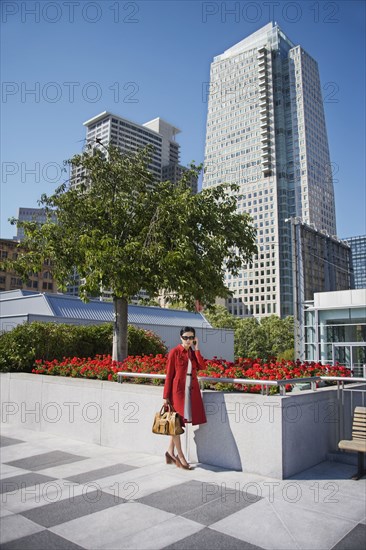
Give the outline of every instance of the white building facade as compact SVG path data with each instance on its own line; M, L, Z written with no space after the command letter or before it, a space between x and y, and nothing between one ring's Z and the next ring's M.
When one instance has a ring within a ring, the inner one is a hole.
M106 111L84 122L86 129L86 144L102 149L110 144L115 146L125 153L132 153L148 146L152 147L152 156L149 168L157 181L162 181L164 175L168 173L174 178L179 167L181 176L184 167L179 166L180 152L180 147L176 140L176 135L181 131L159 117L141 125ZM73 185L79 183L83 177L83 169L77 167L73 169L72 178ZM174 184L179 180L173 179ZM197 192L197 188L193 191Z
M356 376L366 376L366 289L353 289L344 291L315 293L313 301L304 302L305 325L304 336L305 352L305 361L320 361L324 364L329 364L333 365L337 362L351 369Z
M331 235L336 235L335 205L330 160L318 68L316 62L299 46L295 46L274 23L270 23L215 58L211 66L210 83L205 90L208 108L203 189L224 183L238 183L237 203L238 211L250 213L257 229L258 253L237 277L226 274L226 283L234 296L226 301L229 312L239 316L253 315L259 317L274 314L282 316L293 314L293 288L291 254L291 231L286 219L296 216Z
M41 208L19 207L18 212L18 217L17 219L21 222L36 222L41 225L47 221L47 217L45 209ZM17 227L17 236L13 238L20 241L24 239L25 235L23 227ZM56 222L56 216L52 216L53 221Z

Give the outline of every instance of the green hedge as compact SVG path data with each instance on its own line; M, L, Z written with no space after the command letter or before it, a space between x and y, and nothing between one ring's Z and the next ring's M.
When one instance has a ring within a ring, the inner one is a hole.
M52 360L54 359L61 360L65 357L94 357L98 354L112 354L112 335L113 331L112 324L94 325L72 325L52 323L31 322L33 323L19 325L11 331L0 334L0 372L12 371L31 372L36 359ZM161 339L154 333L128 325L128 351L130 355L166 354L167 350Z

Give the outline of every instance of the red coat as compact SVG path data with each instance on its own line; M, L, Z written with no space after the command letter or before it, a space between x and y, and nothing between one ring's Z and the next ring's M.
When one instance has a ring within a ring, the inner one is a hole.
M181 344L169 351L167 363L167 374L164 387L163 399L169 398L174 409L184 418L184 412L186 376L188 365L188 352ZM197 377L197 371L200 365L203 369L205 366L204 360L200 352L191 350L192 373L191 396L192 425L202 424L207 422L203 403Z

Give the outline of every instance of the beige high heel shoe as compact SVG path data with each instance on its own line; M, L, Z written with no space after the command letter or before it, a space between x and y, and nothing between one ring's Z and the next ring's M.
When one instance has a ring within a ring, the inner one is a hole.
M166 452L165 454L166 464L171 464L176 463L176 458L171 455L169 454L171 453Z
M179 458L177 455L176 460L176 464L178 468L186 469L187 470L191 470L192 468L190 464L188 462L185 466Z

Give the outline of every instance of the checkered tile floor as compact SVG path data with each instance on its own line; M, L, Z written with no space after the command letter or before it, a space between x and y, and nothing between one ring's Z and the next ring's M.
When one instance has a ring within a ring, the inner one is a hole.
M342 464L324 463L289 480L282 481L197 464L192 471L185 471L164 463L163 458L139 453L125 453L118 450L56 437L47 434L5 427L1 439L1 549L41 549L118 549L231 550L278 549L351 550L364 549L366 540L365 479L356 482L349 479L355 467Z

